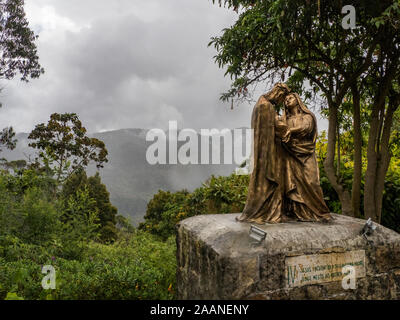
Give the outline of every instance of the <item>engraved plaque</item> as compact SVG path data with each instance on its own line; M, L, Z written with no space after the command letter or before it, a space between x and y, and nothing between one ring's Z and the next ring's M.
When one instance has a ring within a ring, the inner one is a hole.
M317 254L311 255L305 255L293 257L287 257L285 261L285 267L286 287L294 287L307 285L327 282L342 281L342 280L346 274L342 274L342 267L349 265L355 267L355 277L358 278L365 277L365 250L358 250L356 251L350 251L342 253Z

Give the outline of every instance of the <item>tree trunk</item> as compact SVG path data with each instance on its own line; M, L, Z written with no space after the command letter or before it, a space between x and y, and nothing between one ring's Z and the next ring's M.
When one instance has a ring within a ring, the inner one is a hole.
M375 186L378 162L378 156L376 148L377 146L377 141L379 126L379 107L374 102L373 109L371 115L371 120L369 136L367 151L367 158L368 162L365 176L364 197L364 211L365 219L371 218L372 220L377 221L376 212Z
M324 162L324 168L327 176L332 186L337 193L342 206L342 213L346 215L352 215L352 207L350 195L348 191L339 183L338 178L335 173L334 162L335 158L336 136L337 125L338 117L338 108L334 103L330 102L329 105L329 118L328 137L327 156Z
M361 126L360 103L360 94L356 85L352 87L354 120L353 124L354 128L354 173L352 187L352 209L354 217L360 217L361 188L362 170L362 141Z
M339 178L340 178L341 159L340 142L341 144L340 136L340 132L339 121L337 121L337 127L336 125L337 135L337 143L336 141L337 147L337 160L336 173L336 177Z
M392 119L395 108L392 101L388 107L387 113L385 115L385 100L391 87L391 82L395 75L396 69L389 65L385 76L380 79L380 84L376 87L375 97L372 108L370 129L367 153L367 157L368 163L365 177L364 196L364 211L366 219L370 218L374 221L379 223L381 214L382 201L384 185L384 181L390 159L389 150L389 142L392 123ZM382 121L384 121L383 133L381 134Z
M385 120L382 134L381 147L379 151L380 153L377 169L377 172L375 188L375 205L376 211L375 215L378 223L382 222L381 221L382 209L382 205L384 186L385 179L391 157L389 146L392 125L394 112L396 111L398 104L394 99L390 99L385 118Z

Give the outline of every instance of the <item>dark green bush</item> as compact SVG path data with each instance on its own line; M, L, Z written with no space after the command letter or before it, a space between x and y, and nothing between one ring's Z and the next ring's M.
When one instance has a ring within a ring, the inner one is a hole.
M160 191L149 201L145 217L145 222L139 225L139 229L149 232L163 239L165 239L175 234L175 227L176 223L183 219L201 214L233 213L242 211L247 197L247 190L249 179L248 175L237 175L233 174L227 177L223 176L217 177L213 176L204 183L202 187L198 188L191 193L184 190L173 193L168 191Z
M176 265L175 246L175 238L171 237L162 242L149 233L135 230L125 219L119 219L124 227L119 240L116 239L117 231L113 223L107 223L99 229L99 200L92 197L88 186L82 186L66 197L47 187L45 175L30 169L16 174L0 171L0 299L172 299L174 295ZM56 270L56 290L44 290L40 284L44 276L41 271L44 265L52 265ZM105 234L108 244L97 242ZM115 239L114 243L110 244L108 239ZM103 207L108 205L107 198ZM104 187L101 194L105 194Z
M131 239L108 245L92 242L85 245L84 253L80 260L71 260L53 256L54 249L41 247L36 245L27 245L15 239L3 239L1 247L2 253L0 260L0 299L5 299L8 293L12 292L25 299L108 299L173 299L174 295L176 264L175 251L175 239L172 237L165 242L157 241L152 235L139 231L134 234ZM41 282L44 276L41 271L43 265L52 265L56 270L56 290L44 290L41 286ZM4 244L7 249L5 253Z

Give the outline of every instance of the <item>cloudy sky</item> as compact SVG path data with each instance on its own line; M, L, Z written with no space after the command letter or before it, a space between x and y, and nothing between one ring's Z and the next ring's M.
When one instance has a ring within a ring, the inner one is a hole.
M37 123L46 122L52 112L76 112L89 132L94 132L128 128L166 128L169 120L177 120L180 128L230 128L249 126L252 104L240 104L231 111L230 104L219 102L220 93L229 88L229 78L223 78L224 70L218 68L212 59L216 53L213 47L207 47L210 37L220 34L222 29L231 25L237 17L236 13L213 4L210 0L26 0L26 12L31 27L39 36L37 43L40 61L46 73L26 84L16 80L0 83L3 88L0 99L4 107L0 109L0 128L12 125L17 132L30 132Z

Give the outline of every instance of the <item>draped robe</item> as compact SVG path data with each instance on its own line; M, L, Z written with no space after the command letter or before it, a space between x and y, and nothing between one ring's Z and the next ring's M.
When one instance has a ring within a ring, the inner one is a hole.
M283 210L283 184L284 182L282 173L283 165L282 159L283 153L282 147L279 138L275 137L275 122L276 112L273 104L262 95L253 109L251 124L253 130L252 166L253 168L251 172L247 198L245 206L241 216L237 218L238 221L255 222L261 224L266 222L273 223L281 222Z
M253 168L250 177L247 200L241 216L237 217L237 221L254 222L260 224L285 222L290 220L311 221L329 221L331 217L328 208L325 203L319 181L319 171L315 153L316 121L314 115L302 105L304 111L295 118L288 117L285 121L278 120L274 105L262 95L253 110L251 124L254 131L252 155L252 164ZM281 142L288 128L302 128L299 132L292 135L287 142Z
M287 117L287 124L289 128L298 128L301 130L292 134L288 142L282 144L287 154L283 157L284 165L284 189L285 206L284 210L288 217L303 221L329 221L331 218L330 212L324 201L322 189L320 185L319 170L315 152L316 126L316 121L314 116L310 113L302 112L296 116Z

